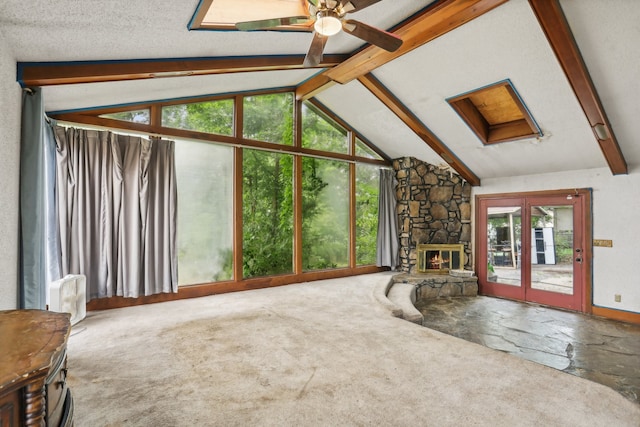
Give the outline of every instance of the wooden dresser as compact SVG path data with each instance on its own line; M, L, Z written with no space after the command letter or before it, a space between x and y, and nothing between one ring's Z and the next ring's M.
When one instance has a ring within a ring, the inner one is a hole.
M56 427L73 425L73 400L66 381L67 367L66 347L71 327L69 314L37 310L0 311L0 427L39 426Z

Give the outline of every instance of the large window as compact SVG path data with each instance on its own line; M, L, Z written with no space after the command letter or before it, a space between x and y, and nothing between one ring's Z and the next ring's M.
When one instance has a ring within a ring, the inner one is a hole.
M314 100L296 104L294 93L279 91L275 93L247 93L240 95L210 95L193 99L129 105L120 111L113 107L87 112L86 116L101 117L110 127L141 132L147 126L150 134L161 132L168 138L176 139L176 177L178 189L177 243L178 251L178 281L181 286L314 272L309 277L322 277L331 275L320 270L343 269L373 265L375 261L377 225L379 168L388 165L379 152L354 129ZM294 282L296 277L280 277L274 281L266 278L265 283ZM220 285L222 290L231 287L228 283Z
M203 283L232 279L233 241L233 148L206 143L180 140L175 143L176 174L178 197L178 224L177 228L178 250L178 277L180 285Z
M244 150L243 165L243 276L247 278L281 274L293 272L293 156L254 150Z

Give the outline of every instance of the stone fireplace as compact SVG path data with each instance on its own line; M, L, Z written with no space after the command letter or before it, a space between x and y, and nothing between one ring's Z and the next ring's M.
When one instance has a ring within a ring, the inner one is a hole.
M419 272L418 257L418 246L430 244L461 245L462 251L457 253L461 256L457 269L471 269L471 208L470 204L471 186L448 168L443 168L409 157L393 160L393 165L397 181L396 194L400 244L400 270L411 274Z

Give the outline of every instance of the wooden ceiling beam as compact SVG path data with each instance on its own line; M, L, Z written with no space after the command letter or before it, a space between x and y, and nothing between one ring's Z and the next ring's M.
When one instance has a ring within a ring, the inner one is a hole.
M601 102L597 92L558 0L528 0L560 64L563 69L584 112L611 171L615 175L628 173L627 164Z
M358 81L362 84L414 132L462 177L473 186L480 186L480 178L473 173L467 166L458 159L456 155L423 124L415 114L411 111L397 98L377 79L371 74L358 77Z
M322 74L319 74L310 79L307 80L296 87L295 94L297 100L306 100L311 98L317 94L327 89L335 84L335 82Z
M303 56L299 55L290 56L264 56L220 58L188 58L145 60L100 61L58 62L35 63L25 62L18 63L18 80L23 87L47 86L52 85L104 82L197 75L296 69L303 69ZM317 68L333 67L346 59L348 55L324 55L323 60Z
M324 89L328 87L327 79L343 84L369 73L375 69L411 51L460 26L506 2L508 0L442 0L389 31L403 38L403 45L394 52L390 52L373 45L368 46L340 64L310 79L295 92L298 99L306 99Z

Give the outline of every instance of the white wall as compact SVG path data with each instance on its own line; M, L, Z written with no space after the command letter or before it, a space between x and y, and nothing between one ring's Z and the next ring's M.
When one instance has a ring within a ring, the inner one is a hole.
M19 153L21 102L22 92L16 80L16 61L0 32L0 178L0 310L17 308L18 302L18 219L19 185Z
M613 248L593 247L593 305L598 306L640 313L640 171L635 171L625 175L612 176L608 168L598 169L506 178L482 180L482 186L473 188L473 195L497 193L525 192L529 191L586 188L592 188L593 239L609 239L613 241ZM614 302L614 294L621 294L621 303Z

